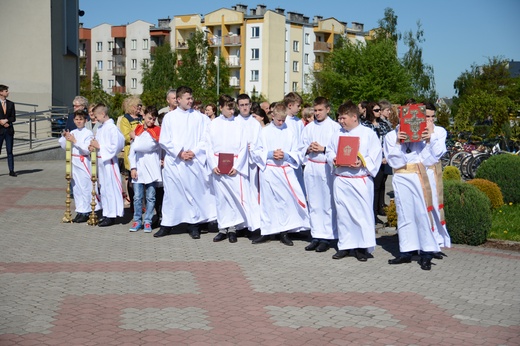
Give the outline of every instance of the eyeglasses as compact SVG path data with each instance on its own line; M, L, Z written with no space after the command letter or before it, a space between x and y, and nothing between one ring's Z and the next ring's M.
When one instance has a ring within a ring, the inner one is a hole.
M380 109L373 109L373 112L379 112L382 110Z

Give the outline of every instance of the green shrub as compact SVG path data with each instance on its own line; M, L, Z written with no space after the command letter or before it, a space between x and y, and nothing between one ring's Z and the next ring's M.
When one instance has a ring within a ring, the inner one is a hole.
M477 187L481 191L485 193L490 200L492 209L497 209L501 207L504 203L502 192L497 184L485 179L474 179L467 182Z
M453 166L447 166L444 168L443 175L443 180L449 180L460 181L461 179L461 173L459 169L457 167Z
M475 186L461 181L452 181L448 180L444 182L444 203L446 224L453 243L473 245L479 245L483 243L487 240L487 235L491 227L492 220L491 205L489 198Z
M396 207L394 199L391 199L389 204L388 206L384 208L385 213L387 217L388 226L393 227L397 227L397 216Z
M507 154L502 154L500 155L494 155L487 159L478 167L475 178L485 179L496 183L500 188L505 202L507 203L511 202L516 203L520 203L520 156Z

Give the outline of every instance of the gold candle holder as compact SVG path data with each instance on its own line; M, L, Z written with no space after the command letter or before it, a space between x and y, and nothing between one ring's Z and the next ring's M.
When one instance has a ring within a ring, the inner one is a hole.
M66 195L66 199L65 203L66 205L66 209L62 221L64 223L72 223L72 217L70 208L71 200L71 182L72 174L71 176L72 164L71 160L72 154L72 143L67 140L66 143L66 173L65 177L67 181Z
M97 151L95 150L90 153L91 157L91 172L92 190L91 195L92 193L92 199L90 204L91 206L91 213L87 222L88 225L93 226L98 225L98 218L95 212L96 203L97 195Z

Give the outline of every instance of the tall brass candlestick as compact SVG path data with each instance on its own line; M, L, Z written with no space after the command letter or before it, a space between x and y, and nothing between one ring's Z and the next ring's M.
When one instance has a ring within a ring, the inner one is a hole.
M71 162L72 155L72 143L67 140L66 143L66 173L65 177L67 181L67 185L66 194L67 194L65 204L66 202L66 209L62 221L64 223L72 223L72 217L70 208L71 200L71 183L72 161Z
M97 150L95 150L90 153L91 157L91 172L92 190L91 211L87 224L91 226L96 226L98 223L98 219L95 211L97 195Z

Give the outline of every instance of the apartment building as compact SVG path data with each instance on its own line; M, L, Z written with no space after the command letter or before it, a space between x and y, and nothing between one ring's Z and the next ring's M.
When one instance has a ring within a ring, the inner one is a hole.
M301 13L289 12L279 8L273 10L267 9L265 5L258 5L248 11L248 6L239 4L229 8L222 8L204 15L198 14L175 15L172 20L161 18L157 27L140 20L124 26L113 26L102 24L91 29L80 28L80 57L84 53L86 62L80 74L85 78L92 78L93 71L97 71L102 82L103 89L110 93L123 92L139 95L142 91L140 80L142 72L141 64L150 62L150 55L154 47L169 42L178 53L179 63L182 59L182 54L187 48L187 42L196 31L205 32L210 47L217 57L222 56L230 70L230 84L234 89L234 96L243 93L261 95L269 100L279 100L290 91L309 93L313 71L320 69L326 55L330 54L338 37L343 36L350 40L363 42L370 38L370 33L363 30L363 24L354 22L349 29L346 23L333 18L313 17L312 21Z

